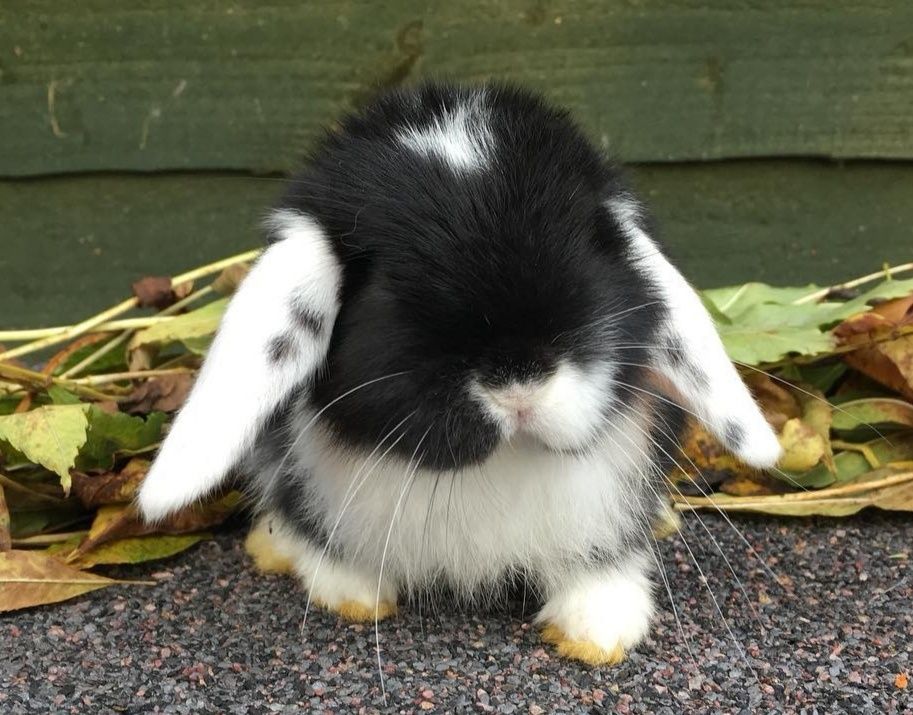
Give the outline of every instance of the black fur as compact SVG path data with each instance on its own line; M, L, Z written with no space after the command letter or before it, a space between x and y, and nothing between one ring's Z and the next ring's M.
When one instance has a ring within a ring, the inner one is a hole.
M626 236L606 209L605 200L628 194L618 169L602 157L563 112L552 109L528 92L505 86L486 86L482 100L492 140L485 167L477 171L458 171L439 158L417 153L403 146L398 135L408 127L427 128L444 112L466 102L479 90L434 84L385 96L360 113L349 117L320 144L279 205L311 214L327 230L345 273L340 313L335 324L326 367L314 387L313 406L326 409L324 418L346 444L373 448L400 421L405 434L394 450L408 460L418 447L422 465L444 470L482 462L498 446L498 431L466 389L471 377L495 385L511 379L548 375L563 358L581 366L595 361L620 363L618 379L636 386L642 384L641 368L664 313L649 285L628 261ZM331 405L332 400L367 381L396 373L404 374L378 381Z

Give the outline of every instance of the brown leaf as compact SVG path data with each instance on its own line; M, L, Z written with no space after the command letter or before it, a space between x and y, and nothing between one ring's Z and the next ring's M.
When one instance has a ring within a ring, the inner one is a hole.
M152 307L160 310L168 307L189 294L192 290L193 282L187 282L173 286L170 278L166 276L147 276L133 283L132 290L138 300L140 307Z
M178 373L149 379L138 385L134 389L121 404L124 410L132 414L144 414L154 411L173 412L181 407L190 391L194 380L193 375L186 373Z
M170 277L165 276L146 276L132 284L132 291L138 300L140 307L153 307L161 309L173 304L174 298Z
M728 451L708 432L695 420L691 420L681 440L681 446L687 458L678 461L689 476L696 477L703 475L723 472L729 477L736 475L750 475L755 471L746 466Z
M205 530L221 523L234 511L240 502L240 495L236 492L231 492L220 500L203 505L196 505L183 509L161 522L152 524L142 521L133 504L121 505L108 505L100 507L88 534L66 560L75 561L91 551L98 546L113 540L156 533L161 534L181 534Z
M745 377L745 381L761 408L767 420L775 430L779 432L787 421L800 416L801 410L800 403L786 385L776 382L768 375L764 373L751 373Z
M0 552L0 613L18 609L65 600L91 591L118 583L114 580L78 570L47 554L39 551L12 550L7 552Z
M720 492L733 496L756 496L771 495L787 491L781 481L775 480L761 472L757 472L749 474L738 474L725 480L719 487Z
M838 340L838 344L843 345L869 340L877 333L885 334L893 330L913 324L913 295L905 297L886 301L875 306L872 310L849 318L834 328L833 332Z
M118 472L107 472L100 474L89 475L75 470L71 472L72 480L72 492L86 508L91 509L106 505L130 502L134 497L138 487L141 483L149 469L150 463L146 460L135 458L130 460L124 468Z
M5 497L5 493L2 484L0 484L0 552L7 552L11 550L10 520L10 516Z
M864 347L844 355L845 362L855 369L903 396L909 400L913 400L913 335L906 335L893 340Z
M245 263L239 263L228 267L222 271L212 284L212 288L221 295L229 295L234 293L238 286L250 271L250 266Z

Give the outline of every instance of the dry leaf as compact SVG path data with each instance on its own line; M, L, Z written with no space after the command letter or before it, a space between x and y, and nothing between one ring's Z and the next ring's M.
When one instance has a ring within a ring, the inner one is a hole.
M71 472L72 480L72 493L79 499L83 506L90 509L105 505L130 502L134 497L138 488L148 471L150 464L147 460L135 458L130 460L124 468L118 472L107 472L91 475L75 471Z
M173 286L170 278L166 276L147 276L133 283L132 290L138 301L140 307L151 307L160 310L168 307L189 294L192 290L194 284L190 281Z
M222 271L212 284L212 288L221 295L229 295L234 293L241 282L250 271L250 266L246 263L240 263L228 267Z
M745 377L745 381L761 408L765 417L772 427L779 432L789 419L796 418L801 415L800 405L793 393L784 384L775 381L768 375L764 373L751 373Z
M901 672L896 675L894 682L895 687L899 689L906 689L908 685L908 678L905 673Z
M114 580L82 571L66 564L54 557L39 551L14 550L0 553L0 613L38 605L57 602L118 583Z
M6 552L11 550L10 520L10 516L5 497L5 493L2 484L0 484L0 552Z
M133 390L121 404L124 411L133 414L145 414L153 411L174 412L182 406L189 393L195 378L189 373L177 373L149 379L138 385Z
M68 561L80 559L100 545L114 540L151 534L182 534L204 530L222 523L235 509L240 502L240 495L236 492L232 492L218 501L207 504L188 507L160 522L149 524L141 519L132 504L124 505L108 505L100 507L87 535L69 557Z
M913 401L913 335L906 335L893 340L861 348L845 355L844 360L852 367L908 399Z
M152 307L162 309L174 303L171 280L168 276L147 276L133 283L132 290L138 300L140 307Z
M56 551L59 557L64 558L70 565L80 568L90 568L98 565L133 564L170 557L184 551L203 540L211 538L211 534L205 532L179 535L152 535L126 538L104 543L88 552L71 556L74 545L70 544L70 549Z

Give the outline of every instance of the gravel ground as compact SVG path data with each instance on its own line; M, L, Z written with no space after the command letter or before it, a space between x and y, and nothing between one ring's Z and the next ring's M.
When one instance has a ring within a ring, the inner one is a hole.
M693 516L684 532L707 580L703 581L680 537L661 543L661 552L681 623L680 630L667 599L650 638L619 667L590 669L558 658L539 641L520 600L499 610L466 613L444 604L433 615L408 608L379 628L388 705L382 703L372 627L342 624L326 614L313 612L302 634L303 597L291 579L255 575L241 548L242 533L235 529L169 562L117 570L119 576L155 579L156 587L116 587L65 604L4 616L0 622L0 712L334 712L663 713L704 712L913 713L913 682L904 689L904 674L913 679L913 518L875 513L843 521L742 519L735 522L769 567L786 582L781 590L723 519L705 516L707 526L744 586L744 595L731 570ZM710 583L726 623L707 594Z

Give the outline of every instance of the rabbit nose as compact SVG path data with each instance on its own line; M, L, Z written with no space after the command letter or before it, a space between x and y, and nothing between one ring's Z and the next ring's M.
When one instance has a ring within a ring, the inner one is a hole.
M527 386L511 386L504 389L492 392L493 401L502 409L514 417L519 424L523 425L528 423L532 418L534 410L535 389Z

